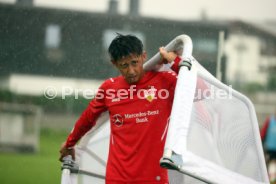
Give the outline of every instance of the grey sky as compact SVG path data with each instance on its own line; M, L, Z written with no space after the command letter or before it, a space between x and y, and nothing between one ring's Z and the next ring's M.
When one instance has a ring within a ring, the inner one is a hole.
M149 16L160 17L170 19L186 20L191 19L198 19L203 9L206 11L207 15L210 19L235 19L253 21L273 20L276 21L276 0L189 0L191 1L183 0L140 0L140 12L142 15ZM36 6L43 6L72 9L91 11L103 12L108 9L108 4L109 0L34 0ZM128 0L118 0L119 4L119 10L121 14L126 14L128 10ZM16 0L0 0L0 2L13 2Z

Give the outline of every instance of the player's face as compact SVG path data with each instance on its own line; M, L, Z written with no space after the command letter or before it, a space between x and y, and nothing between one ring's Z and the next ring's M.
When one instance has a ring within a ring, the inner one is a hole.
M144 75L143 64L146 59L146 53L144 52L143 54L138 56L139 55L132 54L121 59L114 63L122 75L125 79L128 84L134 84L138 82L142 77Z

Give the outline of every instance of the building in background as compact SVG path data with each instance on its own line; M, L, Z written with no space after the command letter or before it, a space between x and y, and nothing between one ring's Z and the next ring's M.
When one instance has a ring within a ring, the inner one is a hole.
M107 48L116 32L135 34L143 40L149 57L153 56L157 52L159 47L168 43L177 36L184 33L192 37L194 44L194 54L198 60L200 60L205 67L213 73L215 72L217 51L218 33L221 29L226 31L227 25L213 22L189 22L173 21L143 17L138 16L137 13L130 16L124 16L116 14L116 10L106 13L101 13L83 12L25 6L0 4L0 10L1 14L0 19L0 47L1 51L0 56L0 77L6 81L1 83L9 87L10 76L14 74L20 78L20 75L28 75L29 80L32 75L36 78L39 76L47 77L56 81L59 78L71 78L95 80L102 80L109 77L116 76L118 73L114 68L111 63L107 52ZM32 88L44 86L40 83L39 85L31 85ZM25 88L31 88L26 83Z
M187 34L192 38L194 46L193 56L216 77L216 71L218 50L219 32L224 30L225 36L221 69L222 73L222 81L237 88L250 84L255 84L266 87L268 81L275 76L276 68L276 29L268 29L264 26L240 21L220 21L204 19L196 21L177 21L139 16L138 0L133 0L128 16L118 14L118 5L116 0L111 0L109 10L105 13L86 12L58 9L37 7L18 4L14 5L0 4L0 76L1 80L0 87L19 93L41 94L50 83L56 87L69 83L74 88L91 88L96 89L104 79L118 75L116 71L109 60L107 49L116 32L136 34L144 43L149 58L157 52L159 47L169 43L172 39L181 34Z
M228 83L238 83L242 84L249 83L257 83L265 86L271 74L276 72L276 31L270 31L259 25L252 24L243 22L232 22L228 30L229 34L225 46L225 54L227 58L226 76Z

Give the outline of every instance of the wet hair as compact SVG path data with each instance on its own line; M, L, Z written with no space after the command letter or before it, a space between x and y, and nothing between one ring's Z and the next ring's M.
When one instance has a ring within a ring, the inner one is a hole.
M124 35L117 33L117 35L113 40L110 45L108 49L111 59L112 62L116 62L124 57L128 56L131 54L141 55L143 51L143 45L140 39L139 40L136 36L130 35Z

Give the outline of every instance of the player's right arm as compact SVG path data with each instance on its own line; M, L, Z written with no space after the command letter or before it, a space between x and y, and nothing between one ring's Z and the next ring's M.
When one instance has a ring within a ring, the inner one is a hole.
M62 158L68 155L72 155L73 159L75 158L73 146L80 140L82 136L92 128L96 123L97 118L98 118L101 113L107 110L107 108L105 104L105 83L103 83L101 87L99 89L94 99L89 103L88 107L84 110L82 114L77 121L72 131L69 135L66 141L61 147L60 152L60 156L59 160L62 161Z

